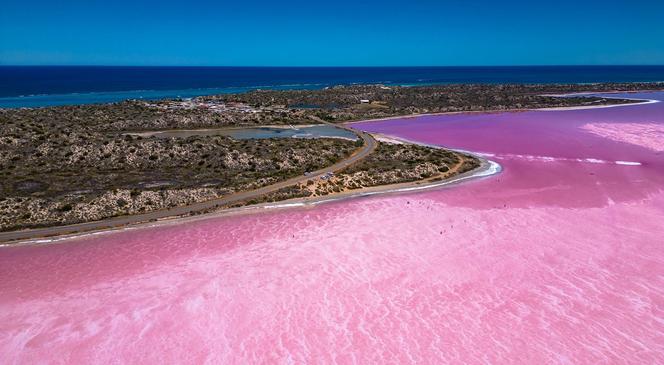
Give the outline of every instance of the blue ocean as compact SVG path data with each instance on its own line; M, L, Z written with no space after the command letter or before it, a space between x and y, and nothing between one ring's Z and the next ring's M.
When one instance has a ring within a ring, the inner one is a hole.
M130 99L146 99L181 98L224 93L235 93L258 89L312 89L338 85L377 83L389 85L411 85L465 83L584 83L607 82L641 82L664 81L664 66L525 66L503 67L141 67L87 66L0 66L0 107L6 108L51 106L115 102Z

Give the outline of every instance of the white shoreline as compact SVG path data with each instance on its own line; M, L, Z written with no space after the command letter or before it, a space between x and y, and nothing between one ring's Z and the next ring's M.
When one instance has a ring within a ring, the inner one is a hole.
M502 113L528 112L531 111L554 111L577 110L620 107L635 106L662 102L660 100L622 97L611 97L607 96L606 98L642 101L638 103L615 104L607 105L597 105L566 107L536 108L515 109L493 110L463 111L428 113L407 114L407 115L385 117L381 118L365 120L343 122L342 124L351 125L356 124L385 121L400 119L406 119L430 116L452 115L465 114L479 114ZM660 92L664 92L664 90L650 90L648 91L618 91L596 92L584 92L564 94L541 94L541 96L561 97L579 95L613 94L620 93L637 93Z
M558 111L575 110L598 109L607 108L622 107L637 106L662 102L659 100L652 99L632 98L620 97L616 96L614 97L606 96L605 99L620 99L627 100L642 101L637 103L618 104L602 105L576 106L568 107L554 107L548 108L534 109L534 111ZM578 95L580 96L587 95L597 95L603 93L576 93L572 94L551 94L547 95L547 93L541 96L562 97Z

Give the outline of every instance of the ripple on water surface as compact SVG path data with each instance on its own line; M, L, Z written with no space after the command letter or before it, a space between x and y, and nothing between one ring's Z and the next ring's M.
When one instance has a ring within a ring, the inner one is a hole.
M0 251L0 353L8 363L67 362L99 362L332 363L660 363L664 360L664 163L662 155L648 143L625 137L641 127L654 128L663 125L664 108L660 104L587 110L441 116L358 124L364 129L420 141L484 152L504 167L502 174L451 188L408 194L355 199L298 209L212 219L84 238L57 245L7 248ZM652 93L647 98L664 98L662 93Z

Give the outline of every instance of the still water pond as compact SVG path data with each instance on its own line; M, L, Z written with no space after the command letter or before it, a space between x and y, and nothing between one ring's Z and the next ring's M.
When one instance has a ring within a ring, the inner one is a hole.
M140 135L144 137L171 138L184 138L192 136L211 136L218 135L227 136L236 139L255 139L278 138L342 138L356 140L357 136L353 133L347 130L327 125L314 125L315 126L271 127L237 128L190 130L159 131L153 132L137 133L134 135Z

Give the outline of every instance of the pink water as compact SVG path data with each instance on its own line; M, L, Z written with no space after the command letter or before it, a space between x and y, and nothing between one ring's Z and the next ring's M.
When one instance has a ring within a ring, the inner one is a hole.
M664 363L664 140L642 136L661 132L664 125L664 103L588 110L438 116L357 124L363 129L425 142L484 152L505 168L500 175L449 188L411 194L352 199L309 208L204 220L183 224L115 233L50 245L0 249L0 357L3 363L462 363ZM664 93L648 93L644 97L664 100Z

